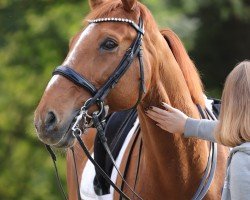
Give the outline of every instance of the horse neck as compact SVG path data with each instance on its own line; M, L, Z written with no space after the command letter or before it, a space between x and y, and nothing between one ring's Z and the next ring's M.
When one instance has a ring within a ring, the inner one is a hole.
M202 173L206 165L208 152L208 147L206 142L194 139L187 139L177 134L170 134L158 127L155 122L148 118L145 114L145 109L149 106L161 106L161 102L167 102L191 116L195 118L200 117L196 107L193 102L187 85L181 70L169 48L165 42L160 51L158 51L158 57L165 58L158 61L158 65L152 70L155 72L151 82L151 86L147 94L138 108L138 113L140 121L141 127L143 146L143 169L149 172L152 178L152 182L154 182L154 176L156 183L162 181L162 187L169 183L169 177L173 176L173 184L179 182L183 187L188 186L188 182L193 181L194 183L199 182ZM167 180L163 177L168 177L168 180ZM159 181L159 176L162 177ZM166 173L166 168L168 169Z

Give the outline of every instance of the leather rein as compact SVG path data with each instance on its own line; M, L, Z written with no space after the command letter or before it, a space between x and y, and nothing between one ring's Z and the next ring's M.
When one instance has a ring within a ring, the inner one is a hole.
M85 154L95 167L95 168L114 189L119 193L121 198L129 200L131 199L119 188L115 184L92 157L84 142L82 140L80 136L87 128L92 127L97 128L97 135L102 143L105 150L109 156L120 177L122 178L123 184L127 184L128 188L138 199L143 200L127 183L118 168L107 144L107 140L104 133L105 123L105 117L106 115L104 107L104 99L115 86L131 65L135 58L138 58L139 62L139 71L140 75L139 86L139 93L137 103L130 109L136 109L137 105L140 103L143 93L145 93L144 77L144 73L142 55L142 40L144 33L143 21L140 17L138 25L134 22L132 20L120 18L101 18L94 20L89 20L88 23L101 23L105 22L126 23L128 24L138 32L136 37L113 73L98 91L93 84L69 66L59 66L54 70L53 75L61 75L68 79L77 85L87 90L93 97L86 101L72 123L72 133L76 138ZM216 144L212 143L211 144L210 152L208 160L208 164L200 185L196 193L192 199L195 200L201 200L206 194L211 184L212 179L214 175L216 165L217 153L217 149ZM60 181L56 165L56 157L53 151L49 145L45 145L52 158L54 165L58 182L65 199L67 198ZM99 111L94 112L91 116L88 113L88 109L95 104L99 107ZM77 185L78 199L81 199L78 180L76 176ZM77 177L76 164L74 158L75 171ZM72 148L71 149L74 157L74 152Z

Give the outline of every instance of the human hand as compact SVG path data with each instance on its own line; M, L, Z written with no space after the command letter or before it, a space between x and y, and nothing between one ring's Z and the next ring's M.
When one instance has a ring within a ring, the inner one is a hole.
M165 130L171 133L180 133L180 134L184 133L185 125L188 116L179 110L174 108L167 104L163 102L162 105L167 109L162 109L155 107L150 107L150 108L146 113L148 117L157 122L157 124L155 124L164 130Z

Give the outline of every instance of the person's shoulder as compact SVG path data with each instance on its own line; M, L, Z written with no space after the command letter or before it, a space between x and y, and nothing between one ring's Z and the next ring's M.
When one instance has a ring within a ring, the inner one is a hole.
M250 175L250 141L232 149L233 153L231 163L231 169L235 171L235 170L239 170L239 172L248 172Z
M250 189L249 191L250 185L250 157L249 146L248 144L244 144L236 147L232 149L231 154L231 163L229 167L229 183L230 189L231 199L244 200L242 199L246 200L249 199L250 193Z
M231 163L234 164L232 163L236 163L241 164L239 163L245 164L245 163L249 165L250 167L250 154L244 152L238 151L237 152L236 151L232 157L232 159Z

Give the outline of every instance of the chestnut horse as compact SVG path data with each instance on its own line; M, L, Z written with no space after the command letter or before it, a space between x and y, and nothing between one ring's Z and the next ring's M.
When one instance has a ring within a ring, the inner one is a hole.
M178 37L170 30L159 31L158 27L149 10L143 5L135 0L90 0L91 11L86 19L109 18L126 18L138 23L140 16L143 20L145 32L143 42L143 58L146 93L142 97L137 109L140 125L140 135L142 143L141 157L136 185L134 185L135 173L138 156L139 142L136 143L128 168L126 180L143 199L153 200L168 199L191 199L198 187L207 164L209 149L209 143L195 138L185 138L177 134L170 134L160 128L149 118L145 114L145 109L151 106L161 106L161 102L166 102L179 109L194 118L199 118L199 113L195 104L205 106L201 81L195 67L186 52ZM138 33L128 23L119 23L105 22L88 24L85 29L79 32L70 42L70 50L63 64L69 66L87 79L98 89L105 83L117 66ZM86 90L76 85L61 75L54 75L50 81L35 112L35 125L38 136L44 143L57 147L64 148L75 146L77 166L79 175L78 179L81 181L81 175L87 160L72 134L70 129L73 120L86 100L92 95ZM105 99L105 104L109 106L109 112L119 111L131 108L137 103L140 76L139 63L136 58L130 67ZM205 199L220 199L226 160L228 152L226 148L219 146L217 168L214 179ZM76 200L77 196L72 156L68 151L67 158L67 181L70 200ZM87 134L82 136L89 149L93 149L93 143L95 135L94 129L89 129ZM131 198L135 198L125 185L123 191ZM89 113L93 112L97 107L91 106ZM116 182L118 186L122 183L118 178ZM122 162L121 169L127 164ZM115 192L114 199L119 198Z

